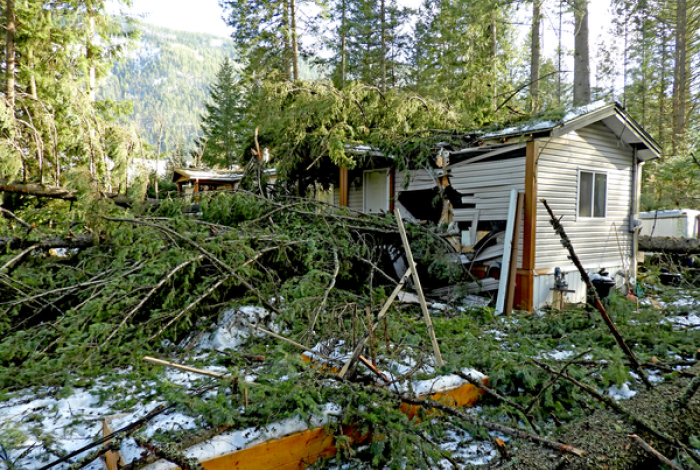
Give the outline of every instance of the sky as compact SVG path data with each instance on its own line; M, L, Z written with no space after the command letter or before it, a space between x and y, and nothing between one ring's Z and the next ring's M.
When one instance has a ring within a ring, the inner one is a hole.
M217 0L133 0L133 5L130 11L141 16L142 21L159 26L180 30L213 34L224 37L228 37L231 31L222 18L222 10ZM589 0L589 18L592 77L592 82L595 78L595 65L596 49L602 38L607 38L612 16L610 9L610 0ZM543 44L543 56L554 57L558 43L558 38L554 31L558 26L558 16L552 7L545 9ZM564 49L573 49L573 42L572 25L564 25L563 43ZM423 0L398 0L400 4L416 8L420 6ZM522 41L526 40L529 29L523 26L521 30ZM570 64L564 63L562 69L571 68ZM525 15L524 11L519 14Z
M143 21L148 23L179 30L214 34L221 36L228 36L231 32L222 19L222 10L217 0L133 0L132 12L143 15ZM611 17L609 10L610 0L591 0L589 8L589 18L592 40L602 35L609 25ZM416 8L420 5L421 0L399 0L399 3ZM556 17L545 18L545 28L549 29L558 21Z

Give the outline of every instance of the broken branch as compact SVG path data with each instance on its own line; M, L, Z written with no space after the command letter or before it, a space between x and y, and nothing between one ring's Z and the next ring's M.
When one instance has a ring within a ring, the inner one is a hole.
M575 252L570 240L566 234L564 228L560 222L556 217L544 198L539 201L541 201L545 207L550 217L550 223L553 227L555 232L560 236L563 246L568 250L571 260L577 268L588 290L594 296L594 305L601 315L604 321L620 347L630 360L635 370L640 376L645 385L649 389L654 388L634 354L628 346L605 309L587 273L583 267Z
M641 448L655 457L661 462L669 467L674 470L683 470L683 468L663 455L655 449L649 444L635 434L629 435L628 436L633 442Z

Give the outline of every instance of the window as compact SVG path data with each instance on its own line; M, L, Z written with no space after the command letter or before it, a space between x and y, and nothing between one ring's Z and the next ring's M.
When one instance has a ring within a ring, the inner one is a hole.
M363 191L363 213L374 213L389 212L389 187L390 183L389 174L389 169L382 169L378 170L368 170L364 171Z
M587 171L579 171L578 217L585 217L604 218L606 215L607 174L603 173Z

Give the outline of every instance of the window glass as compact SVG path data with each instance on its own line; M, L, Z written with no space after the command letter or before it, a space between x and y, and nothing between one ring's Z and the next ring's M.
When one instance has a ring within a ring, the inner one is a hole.
M593 217L605 217L606 205L606 196L607 176L606 174L597 173L595 174L594 193L594 204Z
M592 201L593 177L593 173L580 171L579 194L579 206L578 215L581 217L591 217L592 211Z

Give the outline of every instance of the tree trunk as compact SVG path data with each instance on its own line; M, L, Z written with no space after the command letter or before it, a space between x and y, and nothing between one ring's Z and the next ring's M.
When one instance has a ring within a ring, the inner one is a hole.
M496 111L498 107L498 102L497 95L498 97L497 78L497 56L498 52L497 35L497 27L495 13L495 6L491 13L490 25L491 43L491 82L493 95L492 100L492 107L493 111Z
M685 129L685 117L687 86L687 9L686 0L677 0L675 40L675 53L673 85L673 116L672 139L672 148L674 156L678 153Z
M638 240L638 247L640 251L659 252L671 254L700 254L700 239L688 238L658 237L640 236Z
M562 6L563 0L560 0L559 5L559 15L558 35L557 64L558 77L557 88L557 103L560 107L562 103Z
M299 72L299 63L298 42L298 38L296 24L296 9L295 0L289 0L290 4L291 35L292 57L293 79L295 81L300 79Z
M15 47L16 23L16 13L14 0L7 0L5 11L6 21L6 53L5 57L6 69L6 98L9 108L14 116L15 96L15 62L16 58Z
M88 84L87 82L89 100L93 102L95 101L96 79L96 68L94 64L94 56L92 40L94 32L94 17L91 11L88 10L88 28L86 42L86 60L88 68Z
M346 78L346 41L347 29L346 18L347 0L342 0L341 11L342 9L341 28L341 52L340 75L340 89L344 89Z
M588 26L588 17L587 0L574 0L574 26L575 30L574 35L575 40L574 51L574 73L573 96L573 106L579 106L584 105L590 102L591 98L590 87L589 47L588 38L589 33Z
M381 6L380 4L381 12L381 88L384 93L386 93L386 58L387 54L386 39L386 17L385 0L381 0Z
M534 115L539 109L539 97L540 53L540 23L541 13L539 0L533 0L531 39L530 88L530 110Z

